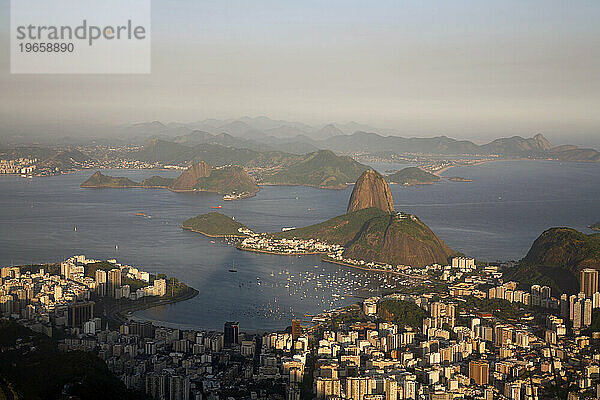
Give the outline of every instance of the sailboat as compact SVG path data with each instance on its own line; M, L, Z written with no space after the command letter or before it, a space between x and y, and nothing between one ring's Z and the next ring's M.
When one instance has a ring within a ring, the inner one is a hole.
M238 271L235 268L235 260L232 261L232 266L229 270L229 272L235 273Z

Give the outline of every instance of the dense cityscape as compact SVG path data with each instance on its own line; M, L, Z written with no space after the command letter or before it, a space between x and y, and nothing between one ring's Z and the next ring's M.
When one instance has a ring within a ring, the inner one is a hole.
M502 270L498 266L478 265L471 258L454 258L449 265L434 265L408 273L428 277L423 293L395 293L367 299L353 306L330 310L309 320L293 320L287 330L275 332L247 333L237 322L227 322L221 332L185 330L155 326L149 322L130 320L111 326L106 315L98 311L107 299L124 298L136 301L148 296L164 297L167 293L166 279L158 279L140 269L110 260L103 262L80 255L69 258L58 266L6 267L1 269L0 308L3 316L44 335L57 338L59 351L94 351L127 388L153 399L215 399L227 397L257 399L386 399L509 399L538 398L569 393L569 399L594 397L599 389L599 333L590 334L600 303L597 269L582 270L580 294L569 296L553 292L548 286L534 285L523 291L518 282L503 280ZM18 342L2 347L1 352L24 351L23 343Z
M332 0L324 1L10 0L1 3L0 74L0 400L600 400L600 13L600 1L430 1Z

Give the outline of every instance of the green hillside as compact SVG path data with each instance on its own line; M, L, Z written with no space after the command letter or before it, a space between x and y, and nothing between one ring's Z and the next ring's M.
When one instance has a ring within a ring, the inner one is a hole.
M562 292L574 293L578 290L577 275L583 268L591 268L600 269L600 233L588 235L571 228L553 228L544 232L536 239L528 253L518 265L505 273L509 279L514 279L527 284L545 284Z
M198 178L193 177L189 190L194 190L212 192L220 194L242 194L255 195L259 190L259 188L251 177L246 173L242 167L233 166L214 169L210 172L210 176ZM98 171L80 185L83 188L131 188L135 187L152 188L171 188L176 179L157 176L153 176L139 183L123 177L114 177L103 175Z
M244 235L238 231L239 228L248 229L246 226L221 213L215 212L204 214L185 220L182 225L182 228L213 237L221 237L236 236L243 237Z
M325 242L342 245L346 248L344 255L351 258L383 263L408 265L419 267L436 263L443 264L448 263L448 258L455 254L433 231L414 216L403 216L393 213L387 213L377 208L367 208L333 218L325 222L302 228L274 234L273 237L290 238L318 239Z
M306 185L320 188L337 189L341 189L346 187L348 182L355 182L358 178L368 167L359 163L350 157L342 156L338 156L331 151L325 150L321 150L303 156L299 160L280 170L274 173L264 176L265 183L273 184L296 185Z
M133 181L128 178L122 177L114 177L103 175L100 171L96 171L93 175L80 185L81 187L88 188L121 188L138 187L141 185L137 182Z
M417 305L409 302L400 300L387 299L382 301L378 304L377 315L383 319L397 324L401 326L406 325L415 328L421 328L424 318L428 317L428 313Z
M168 188L172 185L175 180L174 178L169 178L158 176L153 176L151 177L146 179L141 182L141 186L146 187L150 187L150 188L154 187L159 188Z
M301 228L273 234L275 238L286 238L290 239L294 237L308 239L319 239L333 244L346 245L352 241L368 221L389 215L377 208L369 208L356 211L352 213L341 215L320 223Z
M386 176L386 178L390 183L394 183L404 185L410 185L429 184L434 183L440 181L440 177L416 167L407 167L393 174Z

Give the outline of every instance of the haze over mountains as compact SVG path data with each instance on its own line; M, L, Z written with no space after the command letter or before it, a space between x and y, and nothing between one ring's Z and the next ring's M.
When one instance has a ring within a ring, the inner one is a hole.
M220 121L208 120L192 124L163 124L159 122L137 124L128 128L130 136L141 138L148 135L155 141L168 142L186 147L216 145L263 152L268 151L277 151L296 154L302 154L322 149L331 150L340 153L367 153L377 155L403 154L408 153L449 155L495 155L508 158L543 158L569 161L600 162L600 153L593 149L585 149L572 145L555 146L541 133L528 138L517 136L497 139L485 144L479 144L466 140L458 140L444 136L415 138L398 136L399 132L387 130L377 131L373 128L355 123L343 124L331 124L313 127L301 123L269 120L267 117L251 118L246 117L241 119Z
M62 145L90 143L127 144L142 144L154 139L190 146L202 144L213 144L257 151L279 151L297 154L304 154L324 148L338 152L399 153L420 153L450 155L466 154L489 155L493 154L508 157L525 157L550 158L568 161L600 161L600 154L595 150L562 143L552 143L542 134L503 137L484 143L471 140L460 140L441 135L424 135L420 137L395 129L383 129L354 122L313 125L297 122L274 120L264 116L222 120L210 119L189 123L163 123L158 121L137 123L125 126L65 126L39 127L34 131L0 131L0 142L5 148L17 144Z

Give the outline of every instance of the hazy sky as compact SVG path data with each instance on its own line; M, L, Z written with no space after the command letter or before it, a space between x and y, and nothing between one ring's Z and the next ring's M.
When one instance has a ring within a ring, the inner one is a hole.
M124 123L154 120L190 122L203 119L266 115L272 118L316 123L356 121L381 127L398 128L408 136L446 135L474 140L503 135L544 133L551 138L567 138L580 143L600 142L600 1L499 1L463 0L451 1L257 0L155 0L152 4L152 75L10 75L8 53L9 0L0 0L0 113L0 121L6 124L71 122Z

